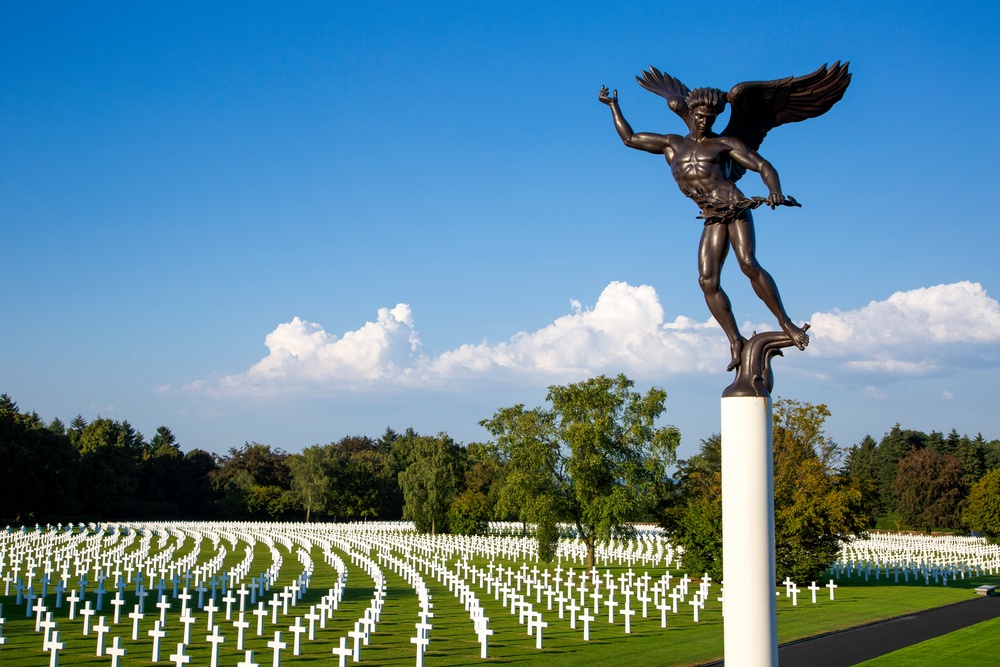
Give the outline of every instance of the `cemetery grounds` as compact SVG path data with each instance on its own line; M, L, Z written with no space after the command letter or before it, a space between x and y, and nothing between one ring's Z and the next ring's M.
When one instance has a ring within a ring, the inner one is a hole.
M586 547L577 539L562 538L555 563L538 563L536 539L519 535L520 525L492 524L490 536L422 535L405 522L345 524L138 522L8 529L0 535L0 663L5 667L93 665L144 665L153 662L182 666L350 664L453 666L488 662L513 665L637 664L648 665L691 665L722 659L722 586L706 577L683 569L683 554L655 526L640 527L635 539L600 544L593 576L583 576ZM969 599L975 586L1000 583L1000 548L977 538L875 535L845 546L824 582L785 582L776 589L780 643ZM959 652L982 641L976 626L939 639ZM916 664L922 659L919 646L908 650Z

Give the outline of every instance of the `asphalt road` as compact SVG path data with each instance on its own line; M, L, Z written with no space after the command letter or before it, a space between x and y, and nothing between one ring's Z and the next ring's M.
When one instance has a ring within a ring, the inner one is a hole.
M814 637L779 646L779 664L783 667L848 667L926 640L934 638L1000 616L1000 596L986 597L976 597L970 600L921 612ZM717 662L710 665L724 665L724 662Z

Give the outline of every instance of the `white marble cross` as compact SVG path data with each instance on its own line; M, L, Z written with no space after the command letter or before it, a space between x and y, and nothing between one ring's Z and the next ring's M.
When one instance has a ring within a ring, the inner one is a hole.
M207 636L206 637L206 641L212 644L210 663L210 667L218 667L221 644L225 642L225 637L220 634L220 627L217 625L213 627L213 633Z
M210 633L214 625L214 614L221 610L215 606L214 598L210 598L207 604L203 608L207 613L207 629Z
M119 667L122 656L123 657L127 654L127 650L122 647L122 639L120 636L116 636L113 641L113 647L106 649L106 654L112 656L111 667Z
M654 606L661 611L661 628L667 628L667 610L671 608L667 601L665 596Z
M418 637L411 637L410 642L416 645L417 649L416 658L416 667L423 667L424 662L423 658L425 649L429 643L429 638L418 633Z
M581 607L577 604L575 599L571 598L568 605L568 608L570 612L570 626L572 629L576 629L577 614L576 613Z
M614 624L614 609L621 604L614 600L611 594L609 594L609 599L604 603L608 608L608 620L609 624Z
M170 655L169 657L170 661L174 662L175 667L181 667L191 661L191 656L189 656L184 653L185 645L184 643L178 643L176 653Z
M293 655L298 657L301 653L301 635L308 630L302 625L302 618L297 616L296 615L294 625L288 627L290 632L294 633L293 644Z
M333 654L339 657L339 667L346 667L348 657L352 656L353 650L347 646L347 637L340 637L340 646L332 649Z
M139 605L135 604L132 612L127 615L133 620L132 633L132 641L138 641L139 637L140 622L144 618L144 614L139 611Z
M105 636L110 630L110 626L105 625L105 616L100 616L97 623L93 628L97 635L97 641L96 656L100 657L104 655L105 647L104 645L105 641Z
M280 667L281 663L281 652L287 648L287 643L282 641L281 640L281 632L275 630L274 639L268 642L267 641L267 646L273 649L272 667Z
M237 650L244 650L244 641L246 629L250 627L250 623L245 620L245 612L239 612L238 620L233 622L234 627L236 627L238 632L237 639Z
M475 631L480 642L481 646L481 652L480 657L484 659L488 658L488 637L494 634L494 630L488 628L489 618L487 617L480 616L475 619Z
M312 641L315 640L316 621L322 620L322 616L323 615L316 613L317 606L313 604L310 608L310 612L304 615L304 617L308 622L308 640Z
M59 625L53 620L53 612L46 612L46 619L39 624L40 630L44 630L44 638L43 643L50 641L51 632Z
M160 662L160 654L161 640L166 637L166 631L162 629L162 625L158 619L154 624L154 629L147 632L148 636L152 638L153 642L152 651L152 662Z
M121 608L125 605L125 601L122 595L121 591L117 591L115 598L111 599L111 603L114 607L113 622L114 625L119 625L121 618Z
M353 662L361 662L361 648L365 635L364 631L360 629L361 624L357 621L354 626L354 630L348 632L348 636L353 639Z
M66 599L70 603L69 620L74 620L76 615L76 604L81 600L74 589ZM114 622L117 623L117 620Z
M171 608L171 603L167 602L167 598L165 594L160 596L160 601L156 603L156 607L160 609L160 622L161 626L166 625L166 615L167 611Z
M263 607L264 603L259 601L257 609L252 612L257 618L257 630L256 632L257 636L263 636L265 619L268 613Z
M585 641L590 641L590 622L594 620L594 617L590 615L589 608L584 608L584 612L580 615L580 619L583 621L584 627L583 637Z
M58 667L59 650L60 651L65 648L65 643L59 641L59 631L53 631L49 640L43 644L43 649L50 653L49 667Z
M36 632L40 631L40 623L44 613L48 610L44 603L44 599L38 598L37 602L32 606L31 604L26 605L27 609L27 613L26 616L30 616L33 610L35 613L35 630ZM89 609L90 604L89 600L86 604Z
M625 617L625 634L631 634L631 619L637 612L631 609L626 605L626 608L618 612Z
M190 615L190 609L187 609L179 618L180 622L184 624L183 644L186 645L190 644L191 625L197 620Z
M542 638L543 628L548 627L549 623L542 621L542 614L538 612L533 613L534 619L534 624L536 631L536 649L541 650L543 647L543 640Z

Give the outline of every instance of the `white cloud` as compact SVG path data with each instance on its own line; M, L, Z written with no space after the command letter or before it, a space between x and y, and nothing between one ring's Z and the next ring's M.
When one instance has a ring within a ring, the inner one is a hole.
M893 293L886 301L873 301L861 309L844 312L836 310L831 313L815 313L811 320L818 348L822 348L825 354L839 354L859 346L882 347L914 344L977 343L995 343L1000 341L1000 304L989 297L981 284L964 281L956 283Z
M845 370L856 373L911 377L946 374L949 368L993 366L998 363L998 344L1000 340L1000 304L989 296L979 283L964 281L894 293L885 301L873 301L861 309L812 314L812 339L809 349L810 355L841 360Z
M320 388L350 390L395 386L414 387L461 387L461 379L512 377L538 382L572 381L600 373L625 372L635 379L663 382L665 376L683 373L720 372L728 359L728 345L719 327L710 319L701 322L681 315L668 322L655 289L614 281L605 288L591 309L574 300L569 301L572 312L533 332L518 332L505 342L469 344L436 355L428 352L421 342L410 307L405 304L379 309L377 319L339 337L298 317L279 325L265 339L268 355L244 373L188 385L193 390L228 393L267 393ZM914 377L942 372L959 350L966 364L995 362L1000 334L1000 306L978 283L963 282L896 293L857 310L814 314L811 320L813 341L808 349L816 364L824 357L822 375L846 373ZM864 389L871 397L881 397L880 390L870 385Z
M954 399L954 393L948 390L946 390L942 392L941 397L942 400L950 400Z

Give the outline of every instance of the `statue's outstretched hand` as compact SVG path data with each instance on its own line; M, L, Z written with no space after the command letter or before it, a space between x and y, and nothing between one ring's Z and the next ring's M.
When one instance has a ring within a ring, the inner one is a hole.
M617 103L618 97L616 88L610 96L609 91L607 87L602 85L599 96L599 101L607 105Z

